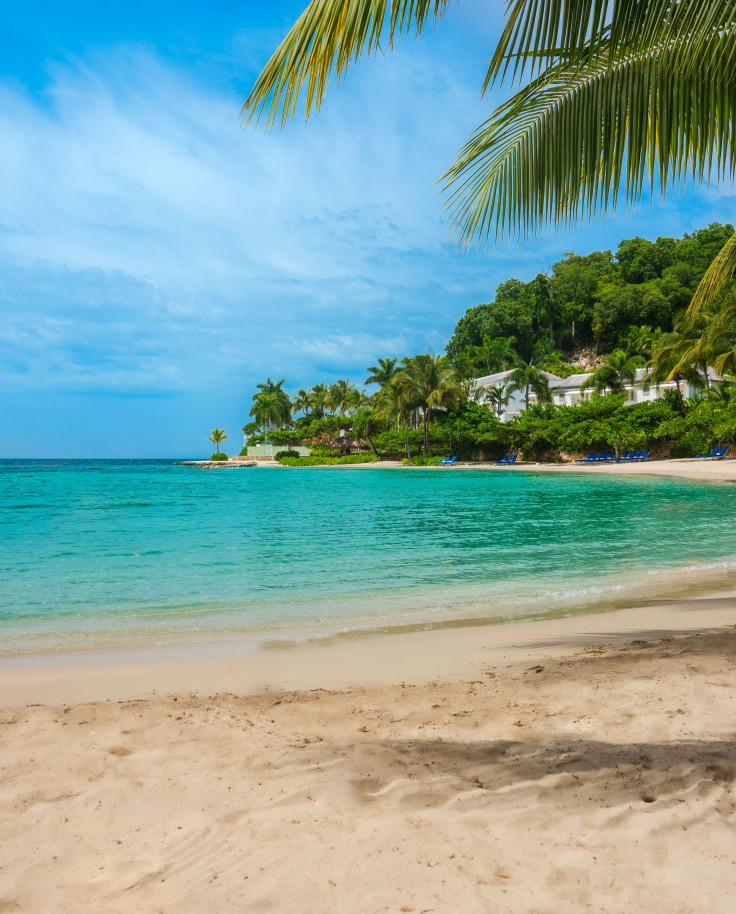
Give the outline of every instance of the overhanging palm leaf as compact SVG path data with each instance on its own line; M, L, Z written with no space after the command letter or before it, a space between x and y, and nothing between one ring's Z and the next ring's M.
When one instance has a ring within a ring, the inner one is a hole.
M733 0L605 0L511 0L508 6L506 26L492 58L483 88L484 93L494 82L506 75L512 64L514 77L528 67L531 73L539 72L552 57L558 60L583 62L588 59L591 51L606 42L613 61L620 49L655 44L662 40L678 42L680 49L678 66L684 72L701 56L703 38L734 19Z
M696 316L702 309L712 303L736 270L736 233L730 237L707 270L694 294L687 312Z
M723 65L725 44L736 53L736 28L709 35L700 65L679 72L680 44L663 38L654 46L630 48L611 60L609 41L605 41L581 63L553 63L497 109L469 140L444 178L450 194L449 207L461 246L487 238L491 233L527 236L549 225L569 224L581 216L592 216L616 206L620 185L625 178L627 202L638 203L646 183L659 182L663 192L689 174L701 181L714 170L719 178L736 170L736 87Z
M397 37L408 34L413 28L419 35L430 21L435 25L444 13L450 0L312 0L263 70L240 112L247 123L255 116L260 117L268 106L267 125L274 125L281 111L280 122L282 126L294 116L299 93L306 82L306 116L320 107L331 76L335 71L338 82L343 78L349 66L364 54L369 54L380 49L381 35L387 36L389 45Z

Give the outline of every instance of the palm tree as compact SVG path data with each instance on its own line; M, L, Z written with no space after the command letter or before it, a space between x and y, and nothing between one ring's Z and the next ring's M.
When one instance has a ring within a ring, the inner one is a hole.
M511 398L512 391L506 386L495 386L486 389L482 395L482 400L487 403L490 403L499 419L503 414L505 408L508 404Z
M400 375L395 375L389 382L383 385L377 397L376 406L376 414L390 421L395 420L403 425L405 433L405 448L407 459L411 459L409 439L409 418L413 405L406 387L401 382Z
M510 394L515 391L524 391L525 403L525 409L529 409L529 400L531 391L535 394L539 403L546 403L551 401L551 394L548 379L544 372L534 366L533 359L529 362L520 361L509 377L505 390Z
M359 399L360 395L352 382L344 380L338 380L329 387L327 402L328 407L334 412L339 411L343 416L352 406L356 405L356 400L355 396L357 393Z
M206 439L215 445L216 453L220 453L220 444L229 437L223 429L216 428L212 430L209 437L208 435Z
M680 411L684 413L685 405L680 384L685 381L696 387L700 387L704 384L702 377L693 363L686 364L682 362L681 354L682 346L682 338L680 334L674 331L667 334L662 335L653 348L651 358L647 365L647 372L642 382L642 386L646 388L652 385L658 386L670 380L675 382Z
M527 235L550 224L563 225L616 208L623 181L627 204L640 201L645 185L658 184L663 194L685 177L732 174L736 89L732 63L736 49L736 18L731 0L510 0L505 28L490 61L482 92L510 81L515 90L474 133L444 176L449 208L461 245L487 240L491 234ZM450 0L313 0L287 35L258 78L240 113L248 121L265 113L268 126L287 123L296 112L299 93L306 88L306 116L320 107L333 71L339 83L359 56L373 53L413 30L418 35L444 15ZM736 237L734 233L706 273L690 306L695 311L713 298L736 267Z
M285 383L285 377L276 383L269 378L264 382L256 385L257 392L253 397L254 404L262 397L264 403L269 402L269 421L280 425L289 424L291 420L291 399L281 386ZM253 411L249 415L254 416Z
M372 384L378 384L380 388L391 381L391 380L399 370L397 366L398 358L392 357L386 358L377 358L378 366L368 366L369 377L363 382L367 385Z
M320 419L324 418L326 406L329 394L327 387L323 382L312 387L309 392L309 395L315 417Z
M648 325L642 326L631 326L624 340L627 353L631 355L637 355L650 359L654 348L659 342L662 336L662 331L659 327L654 330Z
M718 309L714 312L705 329L699 345L699 352L720 375L736 374L736 290L730 288L727 295L720 301Z
M590 376L581 385L581 389L593 388L596 393L600 395L621 393L627 384L633 387L636 379L636 369L640 364L640 358L628 356L622 349L616 349L608 356L603 364L592 372Z
M456 412L467 397L467 391L456 371L446 356L435 356L430 352L406 360L405 366L396 378L410 407L417 407L422 410L424 431L424 451L427 456L431 456L428 431L433 409L438 408Z
M488 335L484 335L481 346L474 348L474 362L489 375L500 370L506 372L508 364L514 362L518 357L515 348L517 341L513 336L492 338Z
M709 347L706 335L712 316L701 311L697 314L686 313L675 321L673 332L663 335L661 345L673 360L671 376L676 372L684 376L690 374L699 373L698 386L709 387L708 365L717 354Z
M268 428L288 425L291 421L291 401L288 395L282 389L285 379L274 383L269 377L266 382L257 385L257 391L253 398L253 405L249 415L264 428L264 434L267 443Z
M302 412L305 416L309 416L310 409L312 408L312 400L308 391L303 389L299 389L296 396L292 398L292 409L297 412Z

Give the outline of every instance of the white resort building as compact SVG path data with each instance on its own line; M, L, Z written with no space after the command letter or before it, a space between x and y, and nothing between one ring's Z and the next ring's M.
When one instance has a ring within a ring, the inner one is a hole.
M585 381L591 377L592 372L576 374L564 379L543 370L542 373L547 378L553 403L557 405L572 405L592 398L594 393L592 388L581 389ZM625 383L624 390L631 404L655 400L668 390L677 390L675 380L662 383L658 386L642 384L647 369L639 368L633 385ZM505 387L514 371L510 370L474 379L474 398L482 402L484 398L484 392L491 388ZM525 392L517 390L513 392L499 416L502 421L509 421L525 409ZM680 390L684 398L694 397L701 390L686 381L680 381ZM721 380L720 376L708 368L710 382ZM537 402L537 398L530 390L529 402L531 406ZM487 403L489 409L493 410L493 404Z

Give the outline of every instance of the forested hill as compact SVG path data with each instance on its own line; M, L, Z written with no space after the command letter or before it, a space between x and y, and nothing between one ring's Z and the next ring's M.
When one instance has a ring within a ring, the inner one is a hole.
M529 283L510 278L498 286L494 301L469 309L459 321L447 346L447 353L456 365L462 362L465 354L475 347L482 347L484 338L515 338L514 350L527 361L541 348L569 353L582 347L599 354L627 348L628 343L641 327L671 331L675 314L686 308L700 279L734 229L732 225L714 224L680 238L660 237L653 242L638 237L622 241L613 255L611 251L596 251L582 257L571 252Z

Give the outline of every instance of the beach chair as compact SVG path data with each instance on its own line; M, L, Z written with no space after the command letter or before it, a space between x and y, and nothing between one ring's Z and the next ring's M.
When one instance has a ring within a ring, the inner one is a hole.
M650 453L650 450L646 450L641 452L633 458L636 461L643 461L647 459Z
M626 451L618 458L615 457L615 451L614 456L610 458L608 462L616 463L617 462L626 462L629 458L634 452L632 451Z
M510 465L514 463L517 459L517 455L515 454L511 456L508 461L508 465Z
M585 458L576 459L575 462L590 463L594 462L598 457L598 453L592 452Z
M457 456L452 456L442 464L440 465L452 466L457 460Z
M728 450L728 446L723 446L718 454L716 454L714 459L723 459L725 456Z
M601 463L606 462L613 456L615 456L615 451L613 452L602 452L592 463Z
M509 461L509 455L506 455L499 461L494 462L494 465L504 465L508 463Z
M443 461L435 462L434 465L436 466L440 466L448 464L451 460L451 456L447 456Z
M701 455L697 455L697 459L708 459L716 457L720 449L716 445L710 453Z

